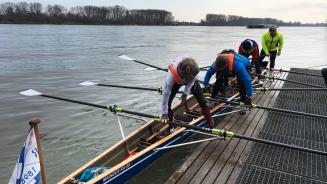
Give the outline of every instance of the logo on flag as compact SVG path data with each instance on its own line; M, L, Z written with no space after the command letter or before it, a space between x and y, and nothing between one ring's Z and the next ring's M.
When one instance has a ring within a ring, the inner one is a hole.
M18 159L11 177L9 181L9 184L35 184L39 183L41 174L40 169L40 164L37 145L35 135L34 129L32 127L29 132L26 140L22 148Z

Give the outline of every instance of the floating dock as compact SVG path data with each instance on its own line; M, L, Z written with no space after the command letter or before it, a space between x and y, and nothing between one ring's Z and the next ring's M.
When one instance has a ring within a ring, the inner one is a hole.
M210 184L215 183L276 183L280 184L285 183L313 183L318 184L323 183L327 183L327 157L310 153L303 152L280 147L250 142L245 140L235 139L230 140L205 142L199 145L194 151L166 182L170 184L174 183L178 184L191 183L197 184L202 183ZM242 134L287 144L294 145L327 152L327 123L326 119L289 114L278 112L271 112L259 109L254 109L245 115L241 115L236 113L227 116L219 122L218 128L230 130L238 134ZM258 105L324 115L327 115L327 91L269 91L254 95L253 102ZM281 73L278 77L323 86L325 85L322 77L316 77L294 74ZM266 86L270 88L306 88L306 86L287 82L277 81L272 82L268 82ZM320 70L296 69L291 70L315 74L319 74Z

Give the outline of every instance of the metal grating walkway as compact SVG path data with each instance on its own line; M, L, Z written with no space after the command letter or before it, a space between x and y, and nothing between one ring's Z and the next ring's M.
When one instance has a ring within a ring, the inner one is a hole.
M251 151L247 160L244 164L241 172L235 183L277 183L281 184L286 183L327 183L327 157L273 146L266 145L258 143L254 143ZM267 119L258 137L287 144L295 145L308 148L315 149L327 152L327 121L324 119L300 116L274 112L269 112ZM277 108L287 109L323 115L327 115L327 93L324 91L317 92L307 91L281 91L274 105ZM324 86L323 78L293 74L289 74L286 79ZM320 71L304 69L292 69L292 71L297 71L316 74L320 74ZM306 87L302 85L285 82L283 88Z

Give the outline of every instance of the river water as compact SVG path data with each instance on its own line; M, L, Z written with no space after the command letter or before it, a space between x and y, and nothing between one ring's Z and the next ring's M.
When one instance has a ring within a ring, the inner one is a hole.
M252 38L259 43L263 29L247 29L243 27L188 27L134 26L83 26L61 25L0 25L0 164L0 183L7 183L10 177L22 145L25 139L29 128L28 121L33 117L40 117L42 122L39 126L40 130L48 183L54 183L96 156L121 139L116 117L105 111L85 106L39 97L27 97L19 95L19 91L31 88L47 94L105 105L116 104L126 109L159 115L161 96L154 92L98 87L83 87L78 84L86 80L111 84L160 87L166 74L159 71L144 71L145 67L135 63L121 60L117 56L124 53L136 59L160 66L165 67L176 57L180 55L188 55L194 58L201 66L207 66L214 60L217 52L227 48L237 49L240 42L247 38ZM286 69L293 67L307 67L326 64L327 48L327 28L282 27L278 29L284 36L285 45L281 56L276 59L276 67ZM186 154L192 153L192 149L183 148L173 150L140 175L132 179L130 183L163 183L184 158ZM123 125L126 135L142 125L140 121L123 119ZM201 73L199 78L203 79L204 73Z

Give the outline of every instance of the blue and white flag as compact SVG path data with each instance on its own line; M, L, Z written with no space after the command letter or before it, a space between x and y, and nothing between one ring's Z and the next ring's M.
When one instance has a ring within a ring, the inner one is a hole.
M37 145L35 135L34 129L32 127L29 132L26 140L23 146L18 159L11 177L9 181L9 184L36 184L40 182L40 178L41 174L40 169L40 164Z

